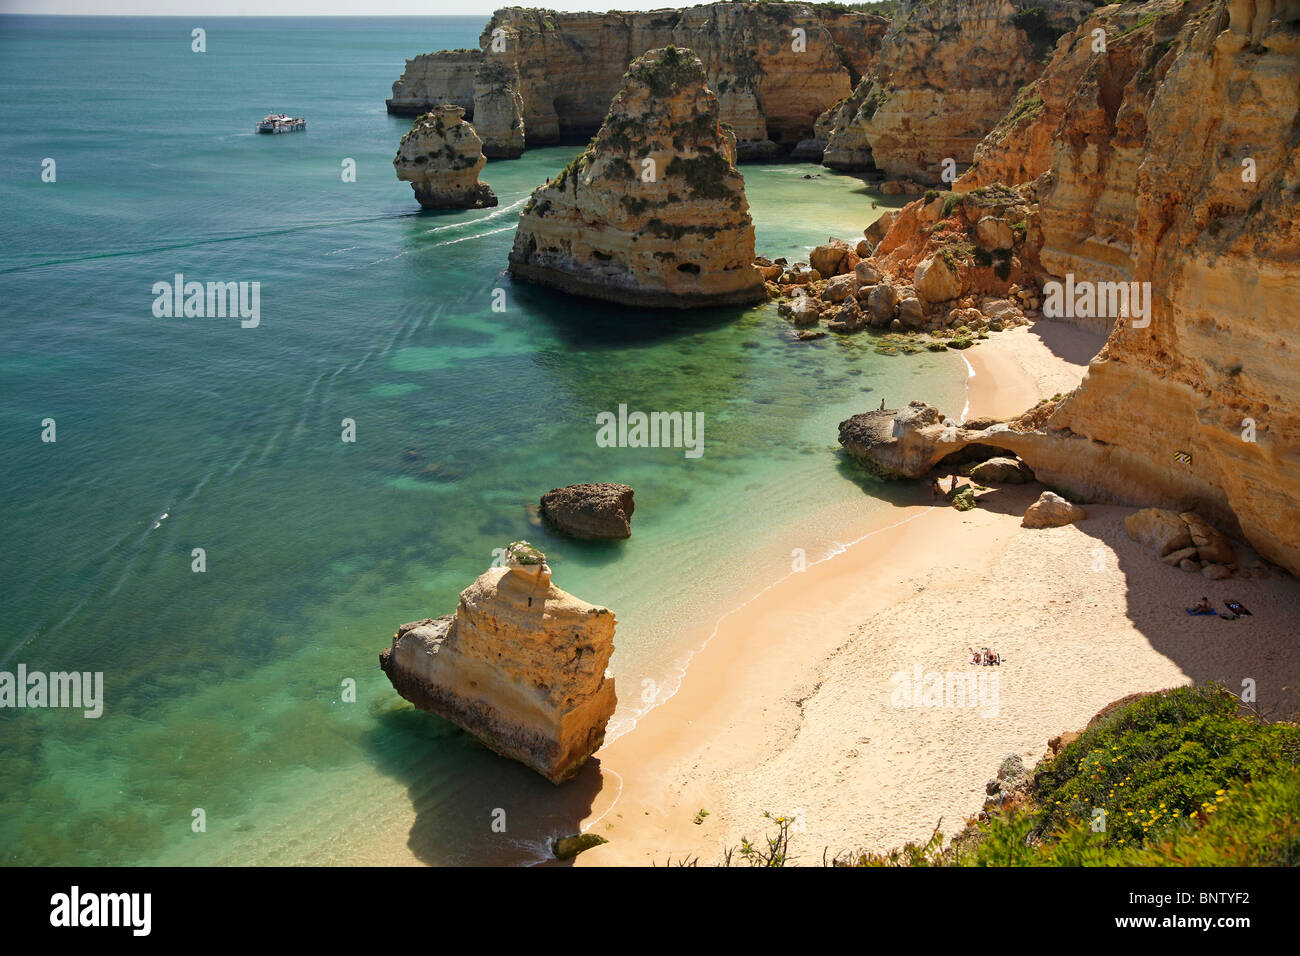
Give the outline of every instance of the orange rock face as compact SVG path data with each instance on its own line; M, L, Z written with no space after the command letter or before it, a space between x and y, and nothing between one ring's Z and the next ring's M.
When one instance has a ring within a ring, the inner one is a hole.
M980 140L1002 119L1020 87L1041 73L1046 56L1058 36L1073 29L1093 6L1082 0L1031 3L1026 0L918 0L899 16L883 39L875 67L854 92L852 100L825 120L832 125L823 162L832 169L881 169L891 178L907 177L925 183L940 183L945 160L952 160L952 171L970 164Z
M813 136L813 124L824 110L850 93L855 79L870 68L888 20L853 11L819 12L804 3L716 3L697 7L639 12L569 13L514 7L498 10L481 35L479 51L445 51L412 58L387 103L392 112L417 112L443 101L465 106L483 138L487 155L517 155L514 149L558 142L565 135L589 136L598 129L631 61L646 51L672 45L692 49L700 58L719 101L722 120L735 128L741 158L770 156ZM520 115L513 116L503 98L519 97Z
M463 108L449 104L444 104L418 118L402 139L393 162L398 179L411 183L417 201L426 209L488 208L498 205L497 197L486 184L479 182L478 177L486 162L482 149L482 144L473 127L465 121Z
M381 666L401 696L455 723L498 752L527 765L557 784L573 776L603 743L605 727L616 706L614 679L605 673L613 648L615 616L606 608L588 604L553 585L544 557L522 541L507 550L507 567L489 569L462 593L455 615L404 624L380 656Z
M1099 10L1060 49L1036 87L1046 105L1038 117L1025 110L984 143L968 183L1036 174L1032 192L1040 200L1027 228L1040 260L1038 278L1049 281L1149 283L1150 309L1144 318L1110 314L1066 319L1112 330L1080 387L1061 401L1045 404L987 442L1018 452L1043 480L1081 499L1156 506L1205 515L1222 529L1240 533L1264 556L1300 574L1300 356L1295 345L1300 333L1300 67L1300 0L1155 0ZM896 217L872 260L883 264L924 251L918 223L924 204L916 202ZM1106 50L1092 49L1094 29L1105 31ZM1042 144L1050 129L1046 167Z
M670 47L649 52L633 63L593 143L558 178L534 191L521 216L509 262L512 275L578 295L645 307L684 308L755 303L767 298L761 274L754 265L754 231L744 193L744 180L734 165L734 139L720 127L718 99L706 85L702 63L688 50Z

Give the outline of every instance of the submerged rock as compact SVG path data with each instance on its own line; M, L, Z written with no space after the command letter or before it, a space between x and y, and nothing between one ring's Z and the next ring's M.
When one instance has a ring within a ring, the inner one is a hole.
M575 775L604 740L605 727L616 706L614 679L605 672L614 646L615 616L609 609L584 602L554 585L544 555L526 542L514 542L506 552L506 568L491 568L463 591L455 614L401 625L390 647L380 653L380 665L398 693L418 707L451 721L500 754L518 760L557 784Z
M552 851L555 857L562 860L568 860L589 849L608 843L607 839L596 834L585 833L556 839L552 845Z
M522 213L508 262L514 276L572 293L634 306L684 308L756 303L767 299L762 275L754 265L754 233L742 177L735 165L735 136L720 125L718 98L706 85L704 68L693 52L672 46L647 52L632 63L600 129L590 145L552 181L534 191Z
M403 137L393 163L399 180L410 182L417 200L425 209L460 209L493 207L499 203L490 187L478 181L478 176L486 163L481 141L472 126L464 120L465 109L451 104L443 104L417 118L412 127Z
M603 482L576 484L552 490L541 497L541 514L555 529L573 537L586 540L618 539L631 537L630 520L634 510L633 488L624 484Z

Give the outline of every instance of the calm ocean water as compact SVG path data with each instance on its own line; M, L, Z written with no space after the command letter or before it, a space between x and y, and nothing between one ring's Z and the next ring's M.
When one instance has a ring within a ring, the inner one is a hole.
M482 18L148 19L0 17L0 178L6 211L0 222L0 510L0 670L103 671L106 698L101 719L63 710L0 710L0 859L9 864L216 863L351 863L386 841L429 863L527 862L574 814L548 783L399 700L376 664L398 623L453 610L457 595L508 542L525 536L545 550L561 587L616 610L619 707L611 733L631 728L646 679L668 694L702 627L789 569L795 547L814 561L920 491L874 485L837 457L835 423L848 414L923 392L960 411L965 372L958 355L877 356L866 339L791 345L772 307L669 315L615 309L516 284L503 274L518 209L530 190L565 165L576 147L544 148L484 170L502 205L491 211L421 213L390 163L408 121L387 116L382 102L409 55L477 44ZM856 236L875 216L864 184L810 165L744 167L761 254L799 256L829 235ZM637 489L633 539L603 546L558 539L531 523L528 505L553 486L588 480L626 481ZM690 461L677 449L598 449L594 415L619 407L705 413L704 456ZM262 320L154 318L152 286L179 273L189 280L260 282ZM270 110L308 117L306 134L254 136L252 125ZM509 833L490 832L490 811L509 808ZM206 29L207 53L191 53L192 28ZM598 776L568 786L581 799L599 787ZM356 443L340 441L342 419L356 421ZM40 440L45 418L55 419L57 442ZM205 549L206 572L191 571L194 548ZM56 161L56 182L41 182L44 159ZM493 289L505 289L507 311L492 311ZM341 179L345 159L356 161L356 182Z

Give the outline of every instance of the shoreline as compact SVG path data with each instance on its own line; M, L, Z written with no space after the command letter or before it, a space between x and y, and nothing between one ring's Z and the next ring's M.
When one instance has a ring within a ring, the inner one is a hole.
M794 815L796 844L804 863L823 851L884 850L927 836L939 820L949 836L984 805L983 786L1009 752L1034 764L1051 736L1081 727L1104 705L1127 694L1206 679L1240 679L1243 662L1230 643L1200 647L1180 614L1186 593L1205 591L1204 581L1163 565L1125 535L1122 520L1133 508L1089 505L1087 519L1073 526L1035 531L1019 528L1019 517L1042 489L1037 483L988 491L974 512L914 505L835 555L773 583L719 618L676 693L596 754L603 783L581 828L611 840L576 859L583 866L663 864L684 859L715 863L724 849L769 832L763 813ZM1079 382L1082 351L1099 349L1105 337L1052 323L1056 328L1012 330L971 349L968 399L972 416L1010 416ZM1290 647L1281 623L1300 610L1300 589L1293 578L1231 581L1231 590L1250 606L1275 607L1278 613L1252 619L1253 659L1245 670L1300 677L1300 652ZM1007 702L991 714L969 709L891 707L898 676L920 670L984 674ZM993 672L967 665L970 645L997 647L1007 662ZM1098 656L1123 668L1080 668ZM1157 621L1145 614L1151 604L1165 604Z
M578 830L599 833L613 841L577 858L584 865L647 864L664 860L653 855L657 846L692 848L700 838L707 840L725 816L712 790L701 793L687 813L662 785L688 775L688 763L702 763L718 776L750 774L768 759L752 729L764 726L765 714L811 692L817 680L813 675L877 604L898 605L912 595L910 581L931 571L934 536L946 532L941 518L966 518L953 510L927 503L892 507L863 516L844 512L842 505L824 517L852 524L849 535L819 559L810 557L805 572L788 571L754 591L736 590L733 604L722 615L690 620L680 635L684 652L668 663L674 686L664 686L660 698L615 715L608 740L592 762L600 781ZM1030 407L1040 399L1044 380L1073 389L1086 366L1062 360L1026 327L1000 332L960 355L966 374L963 403L971 416L1011 415ZM1006 545L1008 530L984 528L973 534L956 535L946 555L962 551L970 574L988 554ZM397 845L390 836L373 843L360 855L367 863L421 865L404 841ZM710 741L743 742L749 759L724 759ZM1095 352L1105 338L1071 328L1066 331ZM787 720L769 732L778 739L793 736L798 727ZM628 702L642 688L636 679L618 688ZM698 809L709 809L706 825L697 827L689 821ZM556 861L541 857L529 865L555 865ZM862 579L873 580L873 589L862 589ZM661 822L662 826L643 827L645 820ZM761 810L753 814L755 827L761 822ZM880 580L889 563L889 583ZM769 543L759 551L779 551ZM712 862L700 848L701 862ZM705 726L703 741L693 740Z

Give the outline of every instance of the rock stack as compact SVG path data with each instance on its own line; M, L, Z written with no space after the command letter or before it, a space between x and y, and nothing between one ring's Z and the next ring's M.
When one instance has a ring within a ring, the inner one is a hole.
M490 187L477 179L486 162L481 141L472 126L464 120L465 109L449 104L443 104L417 118L412 127L403 137L393 163L399 180L410 182L417 200L425 209L461 209L494 207L499 202Z
M754 265L754 232L741 176L735 166L735 139L719 122L718 99L706 84L702 63L689 50L668 47L650 51L633 62L601 128L589 146L560 175L536 190L524 207L509 260L513 276L575 294L636 306L686 308L756 303L766 298L762 277Z
M455 614L401 625L390 647L380 654L380 665L399 694L419 707L453 722L502 755L518 760L557 784L575 775L603 742L605 727L616 705L614 679L605 672L613 650L615 616L609 609L584 602L554 585L543 553L521 540L506 549L506 567L489 569L462 593Z
M554 529L573 537L586 540L619 539L628 538L631 534L630 522L634 509L634 490L626 484L602 482L577 484L555 489L542 496L540 504L541 514Z

